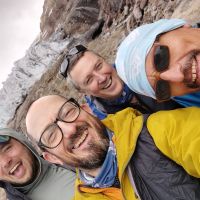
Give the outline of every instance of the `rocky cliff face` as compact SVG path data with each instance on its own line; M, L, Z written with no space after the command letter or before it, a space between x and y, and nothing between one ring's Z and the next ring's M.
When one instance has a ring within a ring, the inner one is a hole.
M98 19L100 9L99 6L98 1L90 0L72 0L74 1L66 0L46 0L44 3L43 13L41 17L41 35L42 39L47 39L53 33L62 29L64 30L66 38L67 37L71 37L73 34L73 37L77 37L86 32L91 26L92 25L96 23Z
M0 126L6 126L8 120L12 118L15 114L16 110L22 105L28 94L29 90L34 84L38 80L39 80L44 73L50 68L51 64L63 50L66 47L70 40L68 39L62 39L59 34L51 36L48 41L40 41L36 39L31 46L24 57L16 62L15 61L15 66L12 70L12 73L8 76L7 80L3 83L3 87L0 92L0 109L1 113L0 122Z
M9 126L22 131L26 132L24 120L27 110L32 101L43 95L48 94L57 93L65 95L79 95L64 81L60 81L56 76L56 74L64 52L72 45L79 43L87 44L90 48L98 52L108 60L112 62L115 55L117 46L131 29L145 23L154 21L161 18L182 17L194 21L198 20L200 4L198 0L167 0L163 1L157 0L109 0L111 1L101 0L97 1L91 0L45 0L43 8L43 13L41 17L41 30L40 35L32 44L24 57L16 62L11 74L3 85L3 89L0 92L0 109L1 113L0 122L0 126Z
M8 126L26 133L26 131L24 119L28 108L33 101L41 96L49 94L61 94L65 96L69 95L80 99L81 95L76 92L66 81L59 80L56 75L60 64L63 58L63 53L72 45L79 43L87 44L89 48L99 53L112 63L115 56L116 48L130 30L144 23L152 22L161 18L179 17L187 19L191 22L199 21L199 15L200 5L199 0L150 0L152 1L144 0L81 0L45 0L43 8L43 13L41 17L41 29L40 36L35 40L26 53L24 57L16 62L12 72L4 83L3 88L0 92L0 127ZM4 200L5 197L0 190L0 199Z

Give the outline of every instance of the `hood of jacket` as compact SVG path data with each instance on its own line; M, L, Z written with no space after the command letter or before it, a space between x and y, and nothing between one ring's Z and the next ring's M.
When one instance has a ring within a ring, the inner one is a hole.
M3 128L1 129L0 130L0 135L6 135L11 137L19 141L27 147L32 153L35 157L36 158L36 162L38 162L38 170L37 174L31 183L27 184L28 185L19 186L15 186L15 188L24 193L26 193L39 183L42 179L47 169L49 164L44 160L43 160L34 148L29 140L27 136L26 136L22 133L21 133L9 128Z

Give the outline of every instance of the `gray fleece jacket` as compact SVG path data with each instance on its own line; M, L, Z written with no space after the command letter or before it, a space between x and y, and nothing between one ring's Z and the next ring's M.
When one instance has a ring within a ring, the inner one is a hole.
M12 137L16 139L25 145L33 154L36 158L38 163L38 171L37 175L33 180L32 182L27 185L19 187L14 187L18 191L25 195L30 199L35 200L56 200L54 199L63 200L69 200L73 198L74 192L74 185L76 176L75 173L69 170L62 167L51 164L46 161L42 159L30 143L24 134L20 133L17 132L11 129L5 128L7 129L1 129L0 131L0 135L7 135Z

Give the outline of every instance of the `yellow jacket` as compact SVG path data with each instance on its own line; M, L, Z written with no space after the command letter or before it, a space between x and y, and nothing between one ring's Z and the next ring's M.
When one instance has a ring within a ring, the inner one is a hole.
M184 167L187 172L193 176L200 177L200 169L198 152L200 152L200 130L198 127L198 123L200 119L198 121L198 116L200 116L200 108L186 108L172 111L162 111L151 115L147 121L147 127L156 145L165 155ZM132 108L128 108L115 114L109 115L103 122L108 128L114 132L113 140L116 146L118 166L118 175L121 185L121 189L113 188L107 188L99 189L84 187L78 178L76 182L75 199L80 200L87 199L109 200L107 199L118 200L137 200L132 186L125 170L130 159L134 152L138 136L140 133L143 126L143 118L141 114Z
M168 157L184 168L187 172L189 174L195 177L200 178L200 107L189 107L187 108L179 109L171 111L162 111L152 114L148 119L147 123L147 127L150 133L153 138L156 145L161 152Z

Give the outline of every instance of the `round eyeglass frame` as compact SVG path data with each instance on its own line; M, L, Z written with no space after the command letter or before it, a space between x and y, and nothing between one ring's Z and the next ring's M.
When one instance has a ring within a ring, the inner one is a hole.
M62 129L58 126L57 122L60 121L66 123L72 123L79 117L81 109L80 110L80 106L79 104L75 99L71 98L70 99L64 102L60 108L58 112L58 114L56 120L47 126L46 127L42 133L39 140L37 144L39 148L40 147L42 149L46 148L51 149L56 148L61 142L63 138L63 133ZM50 126L55 126L59 128L59 130L62 135L61 139L60 140L57 145L51 146L51 147L42 143L42 137L49 127L52 127ZM63 108L67 103L70 103L71 104L78 109L78 111L76 117L73 118L75 119L68 121L64 120L60 118L60 114Z

